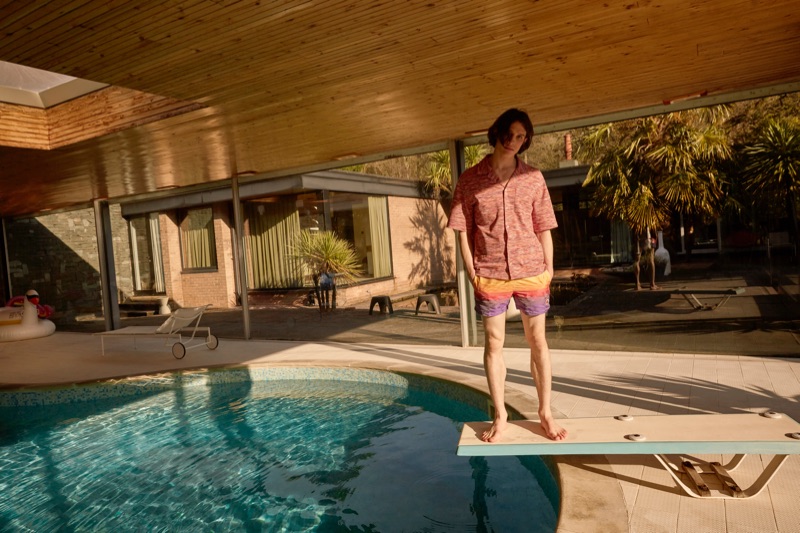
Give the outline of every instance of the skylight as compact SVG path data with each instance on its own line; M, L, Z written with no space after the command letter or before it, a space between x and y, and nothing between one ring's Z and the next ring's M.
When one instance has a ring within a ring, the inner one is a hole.
M45 109L97 90L108 85L7 62L0 61L0 102Z

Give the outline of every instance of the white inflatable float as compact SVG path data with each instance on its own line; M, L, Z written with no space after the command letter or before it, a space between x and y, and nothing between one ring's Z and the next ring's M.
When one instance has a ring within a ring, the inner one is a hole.
M40 319L38 315L38 292L31 290L26 293L22 307L0 307L0 342L23 340L47 336L53 334L55 330L55 325L52 321L45 319Z

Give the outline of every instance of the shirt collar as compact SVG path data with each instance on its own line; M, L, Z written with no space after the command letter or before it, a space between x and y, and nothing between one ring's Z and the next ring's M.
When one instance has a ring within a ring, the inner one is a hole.
M487 154L481 161L478 165L481 171L495 179L495 181L499 181L499 180L493 171L491 164L491 158L492 154ZM521 167L521 162L518 156L515 155L515 162L516 164L515 169L511 176L512 178L517 175L520 171Z

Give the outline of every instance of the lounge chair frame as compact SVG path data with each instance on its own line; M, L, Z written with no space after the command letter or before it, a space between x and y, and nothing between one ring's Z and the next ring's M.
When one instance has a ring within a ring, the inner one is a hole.
M492 425L488 422L469 422L464 425L456 454L465 456L534 455L556 455L613 454L634 455L652 454L685 494L692 497L724 499L753 497L762 492L778 471L789 455L800 454L800 424L784 414L768 411L764 413L637 416L621 415L617 417L567 419L559 419L559 423L568 430L568 439L554 442L546 437L537 420L511 420L501 442L489 443L480 440L480 435ZM743 461L747 454L775 455L750 487L742 488L730 475ZM726 464L699 459L687 454L733 454L732 460ZM712 493L702 476L715 476L723 491Z
M165 338L164 345L169 345L171 341L177 341L172 344L171 353L177 359L182 359L188 350L204 346L212 350L218 347L219 341L217 337L212 334L209 327L199 325L201 318L210 305L179 309L173 312L162 325L156 327L152 326L132 326L110 331L98 333L101 339L101 347L102 355L105 356L105 337L133 337L135 347L135 339L138 337Z
M707 310L712 311L722 306L733 296L741 295L745 293L745 289L741 286L736 288L720 289L689 289L683 288L670 291L673 294L682 295L691 306L696 310ZM701 297L708 296L721 298L714 304L704 303L699 300L697 296Z

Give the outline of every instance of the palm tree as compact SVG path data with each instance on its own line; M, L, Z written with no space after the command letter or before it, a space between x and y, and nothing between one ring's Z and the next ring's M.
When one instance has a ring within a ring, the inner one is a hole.
M789 220L794 244L798 246L798 230L797 193L800 186L800 121L792 118L774 118L768 120L757 135L754 143L745 147L743 152L745 157L744 182L748 191L758 198L762 198L767 204L778 205L785 205L786 213Z
M725 180L720 163L731 157L730 143L722 127L727 113L723 105L650 117L620 123L606 124L595 128L582 138L579 147L579 157L586 161L593 161L583 186L593 185L595 189L592 200L593 211L610 219L625 221L636 234L643 235L648 231L666 227L673 213L678 212L693 217L709 218L717 215L724 199Z
M311 274L320 311L326 309L330 306L336 309L336 283L335 279L337 275L348 281L353 281L361 272L360 265L352 245L347 241L339 237L333 231L316 231L302 230L298 236L293 247L293 254ZM328 299L328 291L332 291L332 298Z
M425 169L424 187L433 197L441 203L445 212L449 213L452 199L453 187L453 181L451 171L449 150L441 150L429 154ZM485 145L471 145L465 147L465 164L467 168L475 165L483 158L488 151Z

